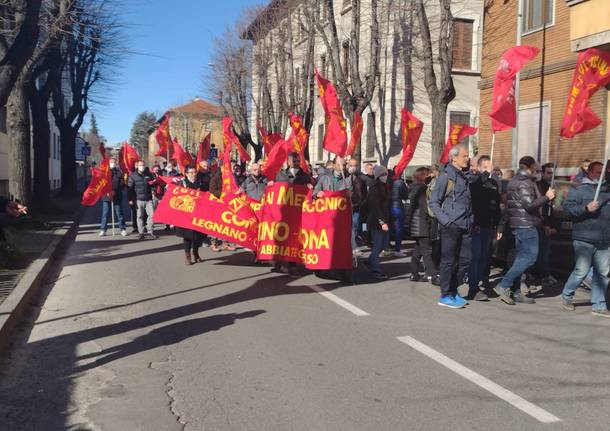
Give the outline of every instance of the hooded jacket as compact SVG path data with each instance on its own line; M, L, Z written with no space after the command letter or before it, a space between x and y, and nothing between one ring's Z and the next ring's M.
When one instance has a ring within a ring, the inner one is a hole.
M473 224L473 216L471 202L471 197L469 179L469 175L457 169L450 163L438 178L430 196L429 203L429 207L434 214L441 225L447 227L452 226L464 230L469 230ZM446 195L449 179L453 182L452 190Z
M600 207L596 212L589 212L585 206L592 201L595 195L597 183L586 177L580 183L573 186L569 191L566 199L563 205L563 211L573 222L572 239L606 247L610 246L610 192L607 185L602 187L598 200Z

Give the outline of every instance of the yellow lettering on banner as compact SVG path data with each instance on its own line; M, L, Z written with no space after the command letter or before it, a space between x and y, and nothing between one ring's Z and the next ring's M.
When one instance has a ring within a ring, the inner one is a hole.
M279 189L277 200L277 204L280 205L301 206L305 199L306 195L295 193L293 187L287 187L282 186ZM273 201L269 202L269 198L268 200L269 203L273 203Z
M336 210L343 211L347 209L347 200L343 197L332 197L330 198L324 198L315 200L313 203L306 201L303 202L303 211L310 213L314 212L321 213L331 210L335 211Z
M302 244L304 248L315 249L328 249L330 248L327 234L326 229L321 229L319 234L312 230L308 230L302 229L299 235L299 242Z
M273 240L281 242L286 240L290 233L290 229L288 223L284 222L262 222L259 224L258 239L261 240Z

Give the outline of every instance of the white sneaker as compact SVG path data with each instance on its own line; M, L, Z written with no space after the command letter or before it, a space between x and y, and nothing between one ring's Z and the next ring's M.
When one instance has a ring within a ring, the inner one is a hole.
M107 231L101 230L100 229L99 236L101 237L105 236L106 232Z
M122 231L121 229L121 236L125 237L127 236L127 232L124 228Z
M396 252L396 251L393 253L394 257L406 257L406 253L405 253L401 251Z

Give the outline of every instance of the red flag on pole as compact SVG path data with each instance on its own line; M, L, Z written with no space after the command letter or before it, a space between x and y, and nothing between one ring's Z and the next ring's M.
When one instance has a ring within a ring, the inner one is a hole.
M210 149L211 145L211 132L206 135L206 136L200 144L198 150L196 160L197 171L200 169L200 162L204 160L209 160Z
M226 149L223 153L222 158L223 162L221 166L222 188L222 194L232 193L236 193L238 191L239 187L238 187L232 170L231 153L230 149Z
M501 58L499 66L496 72L493 93L492 111L488 114L492 122L492 130L494 134L497 131L506 130L514 128L517 120L516 116L515 93L516 75L525 63L536 57L539 52L538 48L531 46L513 46L504 52Z
M561 129L561 136L567 138L572 138L576 135L592 129L598 126L602 122L588 105L591 97L602 87L610 84L610 52L593 48L579 53L576 68L574 72L567 104L565 111Z
M415 150L423 129L423 122L421 121L405 108L403 108L401 112L401 124L402 146L402 154L400 160L394 168L394 172L395 178L399 178L414 156Z
M261 136L261 140L263 145L265 156L267 156L270 154L273 147L277 142L283 139L281 135L277 133L270 133L265 130L260 124L260 122L257 122L257 127Z
M438 163L444 164L449 162L449 152L451 148L460 143L460 141L469 136L473 135L477 132L477 128L472 127L468 125L462 124L452 124L449 135L447 141L440 159Z
M338 99L336 91L332 83L321 76L316 68L315 73L322 106L325 112L325 119L326 127L323 145L324 149L336 155L345 156L347 148L347 142L346 123L341 106Z
M107 154L107 152L105 148L105 144L102 142L100 142L99 147L100 156L101 156L99 168L105 170L110 169L109 164L109 160L110 160Z
M123 173L132 173L135 169L135 163L141 159L139 155L135 149L126 142L125 142L122 147L119 153L119 164L121 169Z
M155 134L156 140L160 147L155 156L159 157L168 158L168 151L170 159L172 156L172 152L173 148L169 127L169 120L170 116L168 112L164 116L162 121Z
M309 167L305 157L305 150L310 136L303 126L301 118L297 114L289 113L290 123L292 129L288 139L289 146L291 145L289 152L293 151L298 153L300 157L300 168L305 172L309 173Z
M251 158L247 151L243 147L235 134L233 130L232 123L232 119L229 117L224 117L222 121L223 129L225 140L225 145L227 141L233 146L234 146L237 151L242 162L247 162L251 160Z
M363 120L361 116L358 112L354 112L353 119L351 126L350 142L346 152L347 155L353 155L357 148L360 144L363 130Z
M88 206L92 206L105 195L112 192L112 188L111 173L110 169L107 169L92 167L91 170L92 177L89 185L82 195L81 205Z
M289 142L282 139L275 144L266 158L263 166L261 170L264 176L265 176L270 180L274 180L278 172L281 168L283 164L287 159L288 155L288 147L290 146Z
M193 159L192 155L181 146L176 138L174 138L173 143L174 158L175 158L180 169L182 173L186 173L186 169L188 166L193 164Z

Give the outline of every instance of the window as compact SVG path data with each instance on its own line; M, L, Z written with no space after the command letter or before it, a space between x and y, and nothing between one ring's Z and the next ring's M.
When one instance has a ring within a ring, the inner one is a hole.
M529 32L538 30L543 28L543 26L552 24L553 20L553 4L554 0L523 0L523 22L522 28L523 32Z
M318 155L318 160L321 161L323 160L323 145L325 128L324 124L319 124L318 127L317 143L318 149L317 151Z
M375 154L376 141L375 122L375 113L370 111L367 115L367 124L366 145L365 158L370 159L374 158Z
M453 25L454 29L453 52L453 68L457 69L472 70L473 39L473 34L474 22L471 20L455 19Z
M346 81L347 80L349 79L350 61L350 44L349 40L345 40L342 45L343 55L343 73Z
M326 55L324 54L320 56L320 65L321 63L320 71L325 78L329 77L328 76L327 63Z
M6 106L2 106L0 109L0 133L2 133L6 134L7 132L7 113Z
M528 155L538 159L538 153L539 128L540 120L540 108L539 104L519 107L518 118L519 123L517 155L517 160L524 156ZM550 107L548 103L543 103L542 110L542 127L540 156L542 160L548 160L548 147L550 132Z
M465 124L470 125L470 112L466 111L451 111L449 115L449 122L450 126L456 124ZM470 137L465 137L459 144L470 144Z

